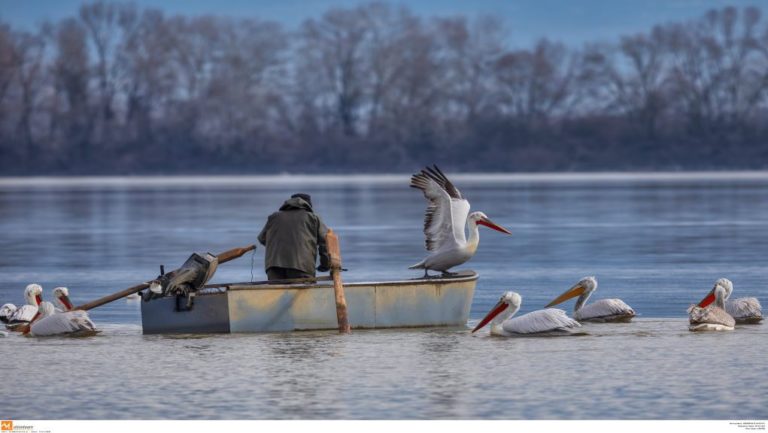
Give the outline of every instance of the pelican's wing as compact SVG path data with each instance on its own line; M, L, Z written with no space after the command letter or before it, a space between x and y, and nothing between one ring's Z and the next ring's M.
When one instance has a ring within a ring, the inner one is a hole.
M749 318L762 317L761 304L757 298L749 297L751 298L740 298L726 301L725 306L726 312L737 319L742 318Z
M618 299L602 299L586 305L578 310L574 315L577 320L579 319L583 320L585 319L602 317L620 315L635 314L634 310L622 300Z
M48 336L73 333L84 331L95 331L95 327L85 311L78 310L61 313L57 313L34 322L31 326L30 330L30 334L36 336Z
M582 326L576 320L569 318L565 312L560 309L548 308L543 310L537 310L518 317L514 317L504 322L502 326L505 332L521 334L540 333L574 328Z
M30 322L34 318L38 311L38 307L29 304L25 304L16 310L16 312L9 318L9 323Z
M426 250L431 251L439 250L446 245L462 244L466 242L465 232L464 230L470 205L461 195L459 191L435 165L434 169L427 167L419 173L412 176L410 187L421 189L429 203L425 214L424 225L424 232L426 239Z
M695 306L689 310L689 321L691 325L704 324L713 324L722 325L730 327L735 327L735 321L733 317L727 313L724 309L712 305L706 308Z

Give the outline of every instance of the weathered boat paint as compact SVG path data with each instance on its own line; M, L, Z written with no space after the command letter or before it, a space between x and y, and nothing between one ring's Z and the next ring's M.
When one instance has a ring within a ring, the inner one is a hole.
M220 333L275 332L305 330L338 329L333 284L323 282L311 284L279 285L239 283L221 286L226 290L198 293L194 298L194 305L190 311L177 310L176 298L172 297L142 302L142 325L145 334L166 333ZM452 326L463 326L467 322L478 275L472 271L464 271L453 277L379 282L354 282L344 284L350 324L354 328L378 328Z

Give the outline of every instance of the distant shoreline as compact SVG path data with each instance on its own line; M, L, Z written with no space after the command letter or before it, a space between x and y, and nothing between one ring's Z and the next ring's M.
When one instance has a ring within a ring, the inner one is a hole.
M271 186L312 184L331 185L347 185L362 182L369 184L396 184L407 183L411 173L375 174L325 175L303 174L251 175L202 175L198 176L182 175L156 176L62 176L0 177L0 188L13 187L53 187L57 188L78 187L131 187L154 186L180 187L191 186ZM702 171L680 172L563 172L541 173L447 173L452 180L463 183L547 183L574 182L599 183L626 182L646 182L651 183L666 182L709 181L768 181L768 171L755 171Z

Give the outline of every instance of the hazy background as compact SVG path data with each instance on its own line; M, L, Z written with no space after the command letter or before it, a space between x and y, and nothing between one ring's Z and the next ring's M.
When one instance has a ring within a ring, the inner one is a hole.
M25 2L0 0L0 173L5 175L174 173L409 172L423 164L437 162L452 171L543 171L764 169L768 163L768 6L758 1L490 1L430 1L369 3L360 1L167 1L111 2L45 1Z

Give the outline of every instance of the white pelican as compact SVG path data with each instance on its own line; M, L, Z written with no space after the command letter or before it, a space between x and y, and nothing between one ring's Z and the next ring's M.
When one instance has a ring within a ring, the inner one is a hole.
M598 300L588 305L585 304L593 292L597 289L598 283L594 276L581 278L581 280L547 305L546 308L554 306L574 297L579 296L574 306L574 312L573 317L580 322L586 321L595 322L629 322L636 314L634 310L622 300L618 299L604 299Z
M748 297L731 300L729 299L733 291L733 284L728 278L720 278L715 282L715 286L703 300L699 302L698 307L705 308L715 300L714 290L717 286L721 286L725 292L724 301L725 299L725 311L735 319L736 323L743 324L755 324L760 323L763 319L761 305L758 299L753 297Z
M724 286L717 283L710 293L714 296L714 301L709 302L706 307L702 307L701 303L693 306L689 309L689 321L690 323L689 330L694 331L729 331L734 330L735 322L734 318L725 311L725 304L726 290Z
M14 304L10 303L6 303L0 307L0 322L4 323L8 323L12 315L16 312L17 308Z
M571 331L581 326L577 321L569 318L563 310L550 308L531 312L518 317L511 318L520 308L522 301L521 297L518 293L509 291L503 294L500 300L472 331L473 333L485 326L489 322L491 322L491 335L503 336L562 335L579 335Z
M98 333L93 323L88 316L87 312L81 310L77 310L57 313L53 305L49 302L41 302L38 314L32 322L26 335L35 336L53 336L57 335L78 336L90 336Z
M69 298L69 293L67 287L56 287L53 292L54 301L60 310L65 312L70 311L74 308L72 303Z
M471 258L476 252L479 242L479 236L478 225L483 225L503 233L512 234L509 230L494 223L483 212L474 212L469 215L470 206L469 202L463 198L459 191L435 165L434 168L427 167L419 173L412 176L410 186L422 190L428 202L424 223L424 233L426 237L426 248L430 253L425 259L408 269L424 269L425 277L429 277L427 270L441 271L444 276L451 274L447 270L455 266L462 264ZM465 224L469 232L469 240L465 234Z
M42 300L42 287L37 284L29 284L25 289L24 295L27 303L17 309L8 321L7 328L11 330L18 330L16 329L30 323L38 312L38 307Z

